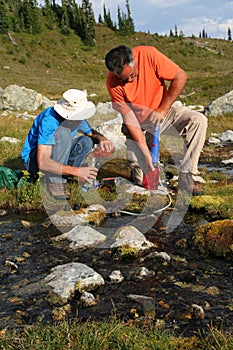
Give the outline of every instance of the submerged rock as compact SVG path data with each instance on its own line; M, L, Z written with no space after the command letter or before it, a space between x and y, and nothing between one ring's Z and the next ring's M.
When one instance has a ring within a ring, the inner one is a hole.
M203 319L205 318L205 314L204 309L200 306L196 304L192 304L192 305L188 307L187 312L185 316L188 319Z
M132 301L136 303L137 307L138 312L139 310L139 316L140 314L142 315L149 318L155 319L156 315L157 304L154 298L148 297L148 296L132 294L129 294L127 297Z

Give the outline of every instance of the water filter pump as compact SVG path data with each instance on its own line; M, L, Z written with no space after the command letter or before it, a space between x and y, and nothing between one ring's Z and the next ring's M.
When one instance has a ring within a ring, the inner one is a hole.
M150 190L156 190L158 189L159 179L160 174L159 171L159 161L160 141L160 126L157 127L159 128L154 128L151 150L152 161L154 166L154 170L149 170L148 169L147 174L144 174L143 179L143 187L144 187Z

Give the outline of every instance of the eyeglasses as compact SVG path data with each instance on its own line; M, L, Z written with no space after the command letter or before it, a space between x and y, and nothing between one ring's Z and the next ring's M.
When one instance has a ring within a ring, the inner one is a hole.
M119 78L120 81L124 81L125 82L134 80L134 77L135 79L138 75L138 73L132 73L132 74L125 78L119 77Z
M138 75L138 68L136 63L134 64L125 65L121 74L116 76L118 77L118 79L123 82L131 82L135 80L135 79Z

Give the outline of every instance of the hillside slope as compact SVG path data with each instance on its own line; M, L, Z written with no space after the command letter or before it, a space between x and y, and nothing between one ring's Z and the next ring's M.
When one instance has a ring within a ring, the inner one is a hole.
M16 84L33 89L51 98L57 99L65 89L73 88L87 89L88 94L96 94L92 99L94 103L109 101L109 97L105 85L106 68L104 62L105 54L113 47L122 44L132 47L138 45L152 45L156 47L182 67L188 74L188 81L182 95L186 96L182 101L187 104L206 104L233 89L233 81L232 77L233 69L232 61L233 51L233 43L225 40L213 39L164 37L147 33L136 33L132 36L127 38L118 35L109 29L98 24L96 30L97 35L95 48L85 47L79 38L73 34L66 36L61 34L57 31L44 30L41 35L32 35L20 33L11 33L17 45L13 44L7 35L0 34L0 65L1 69L0 82L0 87L4 88L11 84Z

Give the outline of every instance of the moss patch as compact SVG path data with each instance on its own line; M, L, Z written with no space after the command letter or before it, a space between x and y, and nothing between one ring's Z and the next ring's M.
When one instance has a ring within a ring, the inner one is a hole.
M227 255L232 257L233 249L233 220L219 220L214 222L202 225L195 230L194 241L195 244L201 252L207 254L211 254L218 257L224 257Z
M211 208L215 207L219 207L224 204L225 200L221 196L203 195L201 196L192 197L190 204L190 206L194 209L198 209L198 210L202 209L206 209L206 210L211 207Z

